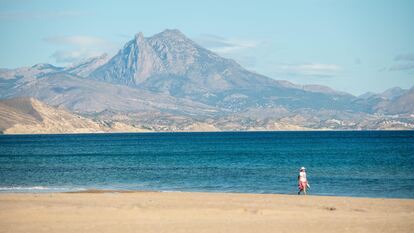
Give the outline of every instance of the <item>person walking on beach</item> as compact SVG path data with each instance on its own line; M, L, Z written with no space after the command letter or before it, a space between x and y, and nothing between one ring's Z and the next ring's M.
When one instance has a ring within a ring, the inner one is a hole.
M298 196L303 190L304 195L307 195L307 189L309 186L306 175L306 171L305 167L301 167L300 170L298 177L298 181L299 189Z

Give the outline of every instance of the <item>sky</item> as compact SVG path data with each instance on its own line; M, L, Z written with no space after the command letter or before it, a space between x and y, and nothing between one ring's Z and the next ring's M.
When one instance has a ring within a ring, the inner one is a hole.
M234 1L215 0L205 1L187 0L162 1L156 0L146 1L62 0L58 1L34 0L0 0L0 68L14 68L42 63L49 63L59 66L66 66L90 57L106 53L113 55L138 32L143 32L146 38L166 29L178 29L192 40L224 57L234 59L247 69L278 80L285 80L298 84L320 84L357 95L367 92L381 92L392 87L411 88L414 84L414 1L408 0L302 0L278 1L274 0Z

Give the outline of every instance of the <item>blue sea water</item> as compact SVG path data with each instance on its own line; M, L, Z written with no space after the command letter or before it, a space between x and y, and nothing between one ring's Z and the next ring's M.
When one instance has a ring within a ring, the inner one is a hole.
M305 165L311 187L310 193L316 195L358 196L367 197L414 198L414 131L349 131L337 132L327 131L325 132L233 132L211 133L152 133L106 134L40 135L0 135L0 192L55 192L88 189L154 190L163 191L192 191L296 194L298 169Z

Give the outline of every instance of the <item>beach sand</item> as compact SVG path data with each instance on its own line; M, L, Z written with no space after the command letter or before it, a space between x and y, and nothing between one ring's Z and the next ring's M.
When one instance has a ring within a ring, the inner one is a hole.
M78 232L102 233L109 232L159 232L234 232L238 233L251 232L353 232L414 232L414 200L311 196L255 194L198 193L90 191L77 193L20 194L0 194L0 232Z

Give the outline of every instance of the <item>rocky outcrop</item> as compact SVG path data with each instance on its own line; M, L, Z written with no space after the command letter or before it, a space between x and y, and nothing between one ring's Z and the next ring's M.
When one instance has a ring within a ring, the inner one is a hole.
M122 123L112 123L110 126L102 122L96 122L90 119L73 114L65 110L52 107L32 98L15 98L17 99L12 99L0 101L0 132L7 134L39 134L78 133L114 132L144 132L149 130L147 130L137 127L128 126Z

